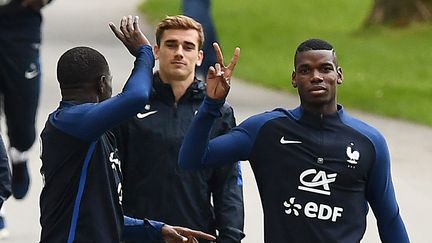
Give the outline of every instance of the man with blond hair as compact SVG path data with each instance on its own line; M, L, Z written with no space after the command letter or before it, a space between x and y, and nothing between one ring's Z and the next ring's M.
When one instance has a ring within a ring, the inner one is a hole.
M243 205L241 173L239 163L235 161L221 168L192 171L183 170L177 166L178 154L184 135L205 95L206 84L196 78L195 67L200 65L205 54L201 50L204 39L202 25L187 16L168 16L158 24L156 31L156 44L154 48L155 57L159 62L159 70L153 74L153 85L149 102L131 119L126 123L121 125L118 130L118 143L124 178L123 187L124 191L123 206L126 214L140 218L144 216L171 224L181 225L214 234L218 231L218 243L239 242L243 237ZM210 136L214 137L223 134L236 125L232 108L226 104L222 108L222 117L216 120Z

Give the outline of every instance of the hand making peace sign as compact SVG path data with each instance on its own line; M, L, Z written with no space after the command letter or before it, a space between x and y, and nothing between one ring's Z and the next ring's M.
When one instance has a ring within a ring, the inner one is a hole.
M221 49L217 43L212 43L215 50L218 62L215 66L210 67L208 72L207 79L207 96L213 99L218 100L222 100L226 98L230 89L231 79L233 72L239 58L240 54L240 48L237 47L234 52L232 59L228 66L224 66L224 61Z

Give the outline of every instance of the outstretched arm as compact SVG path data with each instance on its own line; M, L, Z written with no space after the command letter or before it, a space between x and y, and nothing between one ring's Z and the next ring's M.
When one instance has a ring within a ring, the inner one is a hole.
M152 50L148 40L141 31L138 24L138 17L132 18L132 16L122 18L119 31L111 22L110 27L119 40L120 39L132 55L136 56L133 70L121 93L116 96L99 103L90 103L74 106L66 111L62 111L51 116L50 120L52 124L64 132L88 141L92 141L100 136L102 133L137 113L148 101L150 95L153 75L152 70L154 63L154 58Z

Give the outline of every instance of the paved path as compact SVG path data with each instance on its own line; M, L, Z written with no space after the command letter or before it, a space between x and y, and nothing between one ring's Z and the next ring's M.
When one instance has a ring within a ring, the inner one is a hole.
M41 130L48 114L57 107L60 97L55 76L56 63L60 55L66 50L74 46L81 45L90 46L99 50L107 57L114 75L115 91L119 91L131 70L133 59L122 45L111 33L107 24L110 20L117 23L121 16L133 13L138 0L113 1L101 0L76 0L74 1L55 1L44 10L45 17L44 40L42 52L42 58L44 71L44 80L38 118L38 129ZM402 213L407 227L410 233L412 242L423 243L432 242L429 232L429 222L432 217L432 196L431 192L432 178L430 174L432 166L432 129L425 127L356 112L350 112L380 129L387 139L393 160L392 166L393 176ZM38 242L40 227L38 222L39 216L38 200L42 185L41 177L38 172L41 164L39 158L39 142L32 148L31 161L32 185L27 198L20 202L12 198L5 204L9 229L11 234L10 238L3 242L18 243ZM233 80L233 87L228 100L235 108L238 122L251 115L279 106L292 107L296 106L298 102L295 96L251 86L239 80ZM262 211L253 176L247 163L243 163L245 187L246 220L245 229L246 234L245 243L263 243ZM379 242L372 214L370 214L369 226L363 242ZM145 28L145 32L153 39L152 28ZM343 85L340 90L343 93Z

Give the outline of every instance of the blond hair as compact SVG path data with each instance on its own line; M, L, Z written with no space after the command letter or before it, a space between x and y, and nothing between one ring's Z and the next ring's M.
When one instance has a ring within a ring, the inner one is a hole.
M156 32L156 42L158 46L160 46L160 42L163 34L165 30L174 29L187 30L192 29L197 31L198 33L198 48L201 49L203 45L204 41L204 34L202 25L193 19L189 17L182 15L178 15L174 16L168 16L157 25Z

